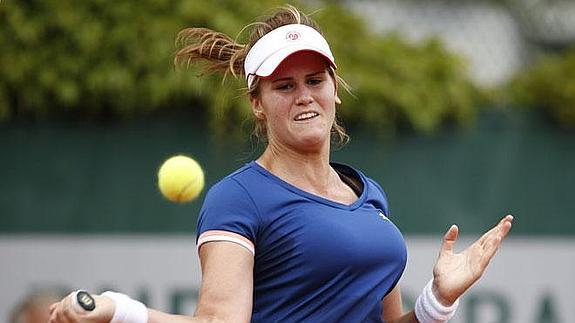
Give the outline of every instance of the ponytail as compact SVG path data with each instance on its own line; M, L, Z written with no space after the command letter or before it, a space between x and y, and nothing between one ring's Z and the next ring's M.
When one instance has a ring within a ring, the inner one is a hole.
M204 61L206 64L206 71L211 73L216 72L224 73L224 77L230 73L235 77L243 74L243 65L245 57L247 54L246 45L237 43L227 35L207 28L186 28L178 33L176 40L176 46L180 49L176 52L174 62L176 66L189 66L199 61Z

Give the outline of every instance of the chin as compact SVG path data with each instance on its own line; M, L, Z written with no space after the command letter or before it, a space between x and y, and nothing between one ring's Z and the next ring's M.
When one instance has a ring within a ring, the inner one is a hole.
M300 136L297 141L298 143L298 148L299 146L302 150L309 151L314 151L319 150L325 146L327 144L329 145L330 140L330 136L325 136L325 134L320 135L322 136L314 135L305 136Z

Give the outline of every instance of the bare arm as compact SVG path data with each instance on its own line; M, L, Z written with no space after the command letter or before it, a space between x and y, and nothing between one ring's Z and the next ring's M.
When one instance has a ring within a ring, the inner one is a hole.
M210 322L249 322L251 318L253 290L253 256L247 249L234 243L222 241L223 242L210 242L201 246L199 255L202 269L202 281L197 308L193 318L184 316L167 314L159 311L150 310L148 323L158 323L171 322L175 323Z
M502 242L511 229L513 216L507 215L495 226L465 250L460 253L454 253L453 248L458 236L458 226L452 226L444 236L438 259L434 267L432 292L437 300L444 306L451 306L460 297L482 276L488 265L495 255ZM403 315L400 289L397 285L382 301L383 307L382 319L386 322L395 323L418 323L414 310Z
M403 315L403 308L400 288L397 284L396 287L383 299L382 303L383 307L382 320L387 323L418 323L413 310Z
M198 304L195 315L200 316L212 317L216 316L230 322L249 322L251 318L253 295L253 273L254 259L252 254L245 248L235 243L222 241L223 242L209 242L200 247L200 257L203 275Z
M237 244L223 241L205 243L200 249L200 258L202 270L202 283L197 308L194 316L174 315L151 309L148 310L148 323L163 323L168 322L177 323L231 322L236 323L249 322L251 318L253 290L253 256L247 249ZM51 317L49 323L70 323L75 322L106 323L110 321L114 312L114 303L109 298L101 296L94 296L96 301L96 308L93 312L79 311L73 306L71 299L67 297L60 302L55 304L51 308Z

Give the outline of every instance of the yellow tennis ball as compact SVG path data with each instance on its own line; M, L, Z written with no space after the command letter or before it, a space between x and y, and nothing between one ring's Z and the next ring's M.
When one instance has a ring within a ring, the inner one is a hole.
M203 188L204 184L204 174L202 168L194 159L183 155L179 155L170 158L165 161L160 168L158 174L158 185L160 190L164 197L173 202L186 202L194 199L199 195Z

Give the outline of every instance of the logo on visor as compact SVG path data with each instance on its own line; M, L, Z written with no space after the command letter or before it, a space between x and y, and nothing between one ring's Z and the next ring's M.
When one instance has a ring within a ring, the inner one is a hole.
M289 31L286 35L286 40L293 41L294 41L298 40L301 36L299 32L295 31Z

